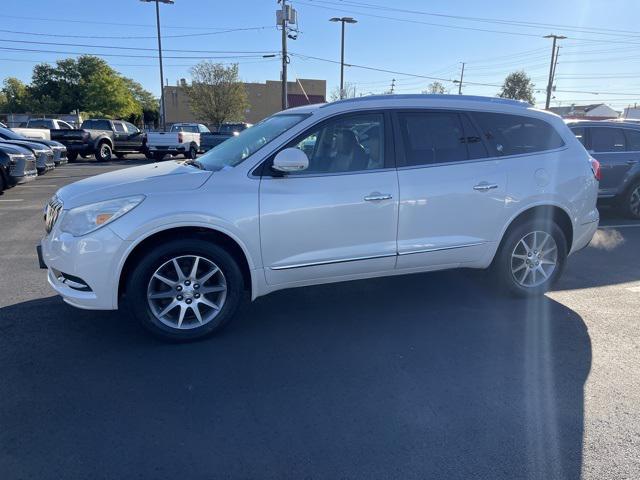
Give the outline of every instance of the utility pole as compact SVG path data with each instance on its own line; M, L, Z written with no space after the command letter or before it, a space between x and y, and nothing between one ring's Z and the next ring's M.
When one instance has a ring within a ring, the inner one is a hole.
M394 93L395 83L396 82L395 78L393 78L391 83L390 94L393 94Z
M566 36L551 34L544 37L545 38L553 38L552 49L552 53L549 72L549 76L547 88L546 92L547 94L546 96L545 109L548 110L550 106L551 95L553 86L553 79L555 72L555 64L557 60L557 53L556 44L557 40L568 38Z
M462 86L463 78L464 74L465 62L462 62L462 66L459 84L458 94L461 95L462 93Z
M343 99L345 95L344 84L344 57L345 23L355 24L358 21L351 17L334 17L328 20L334 22L341 22L341 43L340 82L340 99Z
M166 131L166 112L165 108L164 85L163 63L162 56L162 48L161 37L160 20L159 3L173 4L175 0L140 0L147 3L154 1L156 6L157 33L158 43L160 78L160 84L161 88L160 93L160 109L161 125L162 131Z
M282 64L281 87L281 106L282 110L286 110L288 107L287 70L287 64L288 60L287 49L287 15L286 0L282 0L281 20L282 36Z

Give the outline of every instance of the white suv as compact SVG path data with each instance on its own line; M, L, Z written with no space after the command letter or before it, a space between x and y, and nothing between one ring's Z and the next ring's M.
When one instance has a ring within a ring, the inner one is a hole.
M493 98L438 95L395 95L366 97L291 109L274 115L214 148L196 161L156 163L95 176L61 188L47 206L45 214L47 232L39 249L41 264L47 266L49 283L69 304L85 309L117 309L124 301L139 320L154 333L173 340L188 340L212 333L231 320L246 290L252 299L280 289L315 284L462 267L493 270L500 285L516 295L543 294L560 275L568 255L586 246L597 229L598 166L559 117L530 107L527 103Z

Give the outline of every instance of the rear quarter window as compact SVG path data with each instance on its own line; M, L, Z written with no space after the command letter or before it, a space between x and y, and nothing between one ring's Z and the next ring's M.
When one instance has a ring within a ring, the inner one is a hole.
M603 127L590 127L591 143L592 149L596 152L622 152L626 150L626 141L623 129L619 128Z
M563 140L554 128L548 123L540 119L518 115L483 112L473 112L472 114L488 143L497 155L501 156L525 154L539 152L559 148L565 145Z

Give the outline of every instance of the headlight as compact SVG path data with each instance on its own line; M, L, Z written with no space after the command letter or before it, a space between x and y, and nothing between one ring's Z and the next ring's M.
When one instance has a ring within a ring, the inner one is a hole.
M69 233L76 237L84 235L94 231L122 216L140 204L145 197L142 195L137 196L127 197L90 204L71 209L64 214L60 227L62 231Z

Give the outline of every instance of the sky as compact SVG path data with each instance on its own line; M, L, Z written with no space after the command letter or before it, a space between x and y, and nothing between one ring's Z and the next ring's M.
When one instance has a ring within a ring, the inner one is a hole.
M495 96L507 73L522 69L534 80L536 103L543 106L551 53L551 41L543 36L552 33L569 37L560 41L553 105L605 103L619 110L640 100L640 25L640 3L636 0L482 0L394 0L302 0L290 2L298 12L298 39L289 41L289 77L326 79L328 94L339 84L340 24L327 21L334 16L353 16L359 23L346 26L345 61L345 80L355 87L356 95L387 92L393 80L395 93L419 93L437 78L454 94L459 87L450 81L460 77L461 62L465 62L463 94ZM142 83L144 87L159 96L160 86L157 56L155 5L137 0L3 0L0 15L0 80L13 75L28 83L34 64L89 53L104 57L117 71ZM280 52L281 36L275 25L276 0L176 0L174 5L160 5L166 82L173 86L181 78L190 79L189 67L204 59L226 63L238 63L242 81L278 80L280 76L280 58L262 58Z

